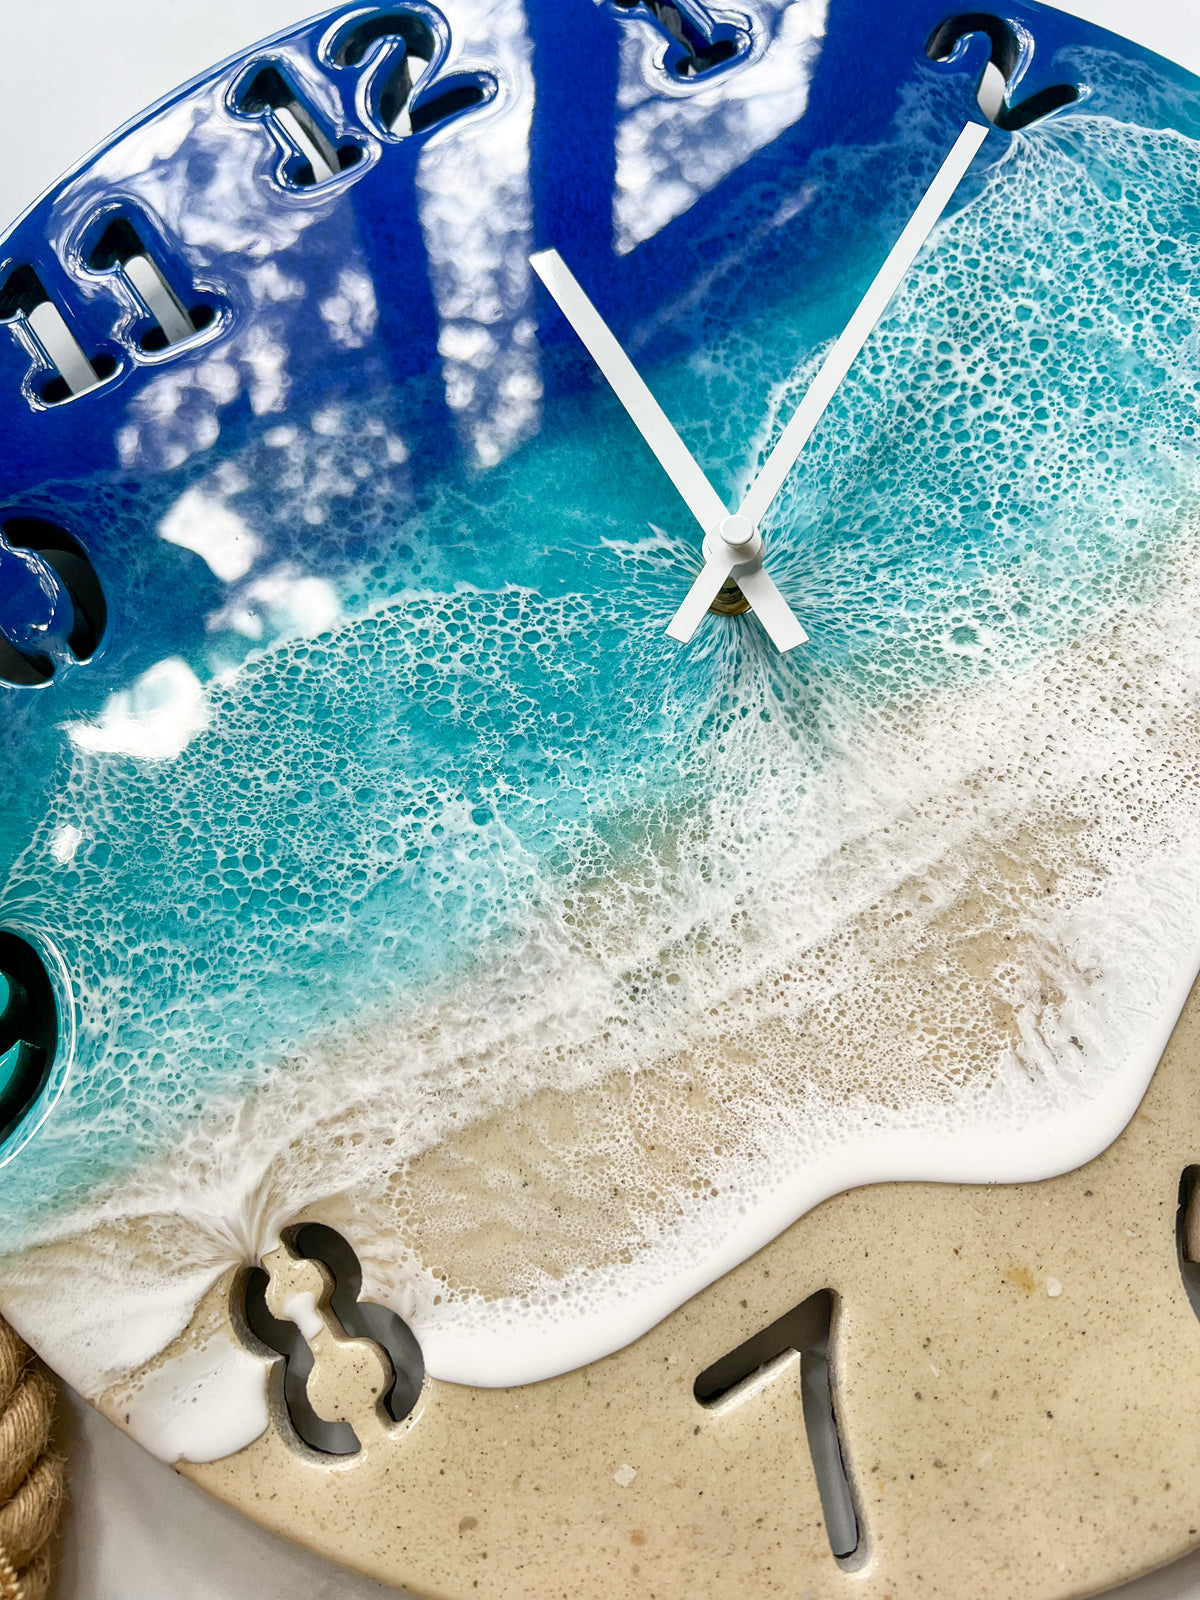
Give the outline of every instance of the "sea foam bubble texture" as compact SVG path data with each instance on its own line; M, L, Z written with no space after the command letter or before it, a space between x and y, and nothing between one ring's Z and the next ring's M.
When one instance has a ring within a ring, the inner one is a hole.
M342 579L342 620L316 638L284 633L205 683L203 715L178 761L142 762L73 744L46 822L13 870L2 900L30 926L52 927L80 994L79 1055L65 1097L3 1193L9 1237L57 1248L12 1266L13 1295L36 1294L67 1259L91 1290L65 1318L58 1363L86 1386L151 1354L185 1322L200 1287L233 1261L255 1258L305 1206L343 1227L363 1259L367 1290L412 1319L434 1375L478 1382L529 1381L616 1348L830 1192L873 1177L1039 1177L1089 1157L1132 1112L1195 969L1200 933L1197 690L1199 686L1200 146L1182 136L1077 113L1012 143L1006 157L915 266L765 524L771 569L811 634L811 646L780 659L749 620L709 622L683 652L661 630L696 566L694 533L643 462L596 459L600 389L496 472L476 503L458 481L386 536L409 550L409 566ZM703 460L741 429L744 488L818 365L800 300L651 381ZM322 432L351 482L367 427ZM271 485L237 501L247 522L271 517ZM81 835L69 860L54 855L65 828Z

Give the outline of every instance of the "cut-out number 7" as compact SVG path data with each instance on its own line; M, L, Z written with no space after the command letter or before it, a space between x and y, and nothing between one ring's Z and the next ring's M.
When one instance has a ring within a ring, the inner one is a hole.
M803 1419L831 1550L840 1565L857 1567L863 1553L862 1527L842 1448L834 1394L831 1347L836 1321L836 1302L831 1290L820 1290L703 1371L694 1382L696 1401L713 1411L736 1403L739 1390L750 1400L749 1391L793 1369L798 1355Z

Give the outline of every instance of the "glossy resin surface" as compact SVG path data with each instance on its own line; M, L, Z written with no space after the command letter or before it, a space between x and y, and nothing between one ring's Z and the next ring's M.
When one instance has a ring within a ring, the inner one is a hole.
M288 1223L319 1216L352 1240L370 1295L412 1326L432 1376L479 1384L527 1383L616 1350L834 1191L885 1177L1026 1180L1079 1165L1116 1137L1139 1100L1198 964L1196 544L1200 114L1196 80L1133 46L1034 4L1004 17L813 0L732 10L449 3L338 10L213 72L124 132L32 210L1 244L0 718L3 722L0 1052L2 1302L68 1376L93 1396L166 1346L223 1272L270 1257ZM978 158L763 524L773 573L811 640L781 658L750 615L711 618L684 649L663 631L699 566L699 531L528 265L533 250L560 250L723 497L743 491L965 122L994 122ZM265 1427L265 1362L234 1347L208 1371L203 1427L165 1382L143 1427L167 1456L220 1457Z

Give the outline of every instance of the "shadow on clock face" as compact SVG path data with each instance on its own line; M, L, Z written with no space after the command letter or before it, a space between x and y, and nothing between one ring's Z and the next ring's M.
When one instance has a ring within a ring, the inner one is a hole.
M91 1283L134 1251L208 1275L261 1252L297 1208L352 1193L368 1288L414 1323L434 1374L496 1383L534 1378L613 1348L832 1190L877 1176L1030 1177L1087 1159L1133 1109L1195 963L1196 492L1198 179L1188 85L1076 24L1044 68L1088 89L1076 105L1014 137L993 135L763 522L771 572L811 639L780 657L752 615L710 618L682 650L663 631L699 566L699 530L527 266L535 244L560 248L722 496L744 492L973 105L975 56L930 62L920 23L869 110L846 108L841 23L763 11L746 64L766 97L756 125L731 62L697 91L668 76L652 11L589 20L612 44L578 108L575 191L547 152L561 93L554 20L540 13L503 39L466 9L427 22L402 76L386 29L352 62L306 33L195 88L66 184L12 242L51 287L44 237L71 278L78 349L112 348L112 376L50 407L26 384L30 339L13 344L14 512L67 528L107 608L89 664L59 651L44 689L6 694L2 921L57 952L78 1029L59 1101L6 1171L4 1224L26 1248L92 1229ZM10 539L0 561L25 586L18 654L72 617L62 573ZM322 85L388 53L389 118L356 130ZM476 77L443 126L416 115L444 66Z

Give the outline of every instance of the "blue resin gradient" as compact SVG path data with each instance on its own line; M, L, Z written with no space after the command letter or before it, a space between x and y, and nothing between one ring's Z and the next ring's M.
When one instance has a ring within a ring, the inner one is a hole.
M1200 472L1200 158L1187 86L1133 48L1111 55L1081 26L1054 62L1092 88L1080 105L1015 138L995 133L764 524L771 571L810 633L810 646L779 659L752 618L708 620L694 647L680 651L662 631L698 564L699 531L547 300L530 300L544 390L539 421L494 465L472 460L445 409L441 374L407 327L366 181L312 230L267 258L303 287L282 309L290 389L274 410L232 401L211 443L195 432L182 461L158 446L182 412L113 400L108 440L87 472L22 455L10 498L74 519L114 598L107 653L45 692L4 694L0 922L54 946L72 981L80 1032L62 1099L0 1179L0 1216L13 1243L166 1149L190 1126L237 1102L309 1044L443 995L604 884L628 883L632 905L677 937L702 938L708 903L688 904L678 861L707 848L710 877L751 895L788 825L761 801L785 751L798 795L837 766L857 724L901 719L941 694L1028 666L1115 618L1155 606L1177 556L1194 545ZM915 64L899 75L873 137L809 145L789 133L630 257L618 259L554 213L537 219L537 242L557 246L613 323L685 440L726 497L744 489L971 106L969 74ZM183 660L204 688L203 725L170 760L80 748L78 731L162 660ZM224 583L198 555L158 536L187 493L250 530L261 556L248 576ZM339 614L314 637L259 597L262 639L233 624L239 585L268 570L289 583L318 577ZM378 320L356 348L321 342L312 310L349 265L372 285ZM752 840L728 851L705 835L705 819L735 783ZM816 69L813 116L832 121L838 86ZM178 158L189 183L203 181L196 128ZM244 341L257 324L248 310L226 337ZM80 831L71 859L59 860L63 827ZM736 730L739 767L722 759Z

